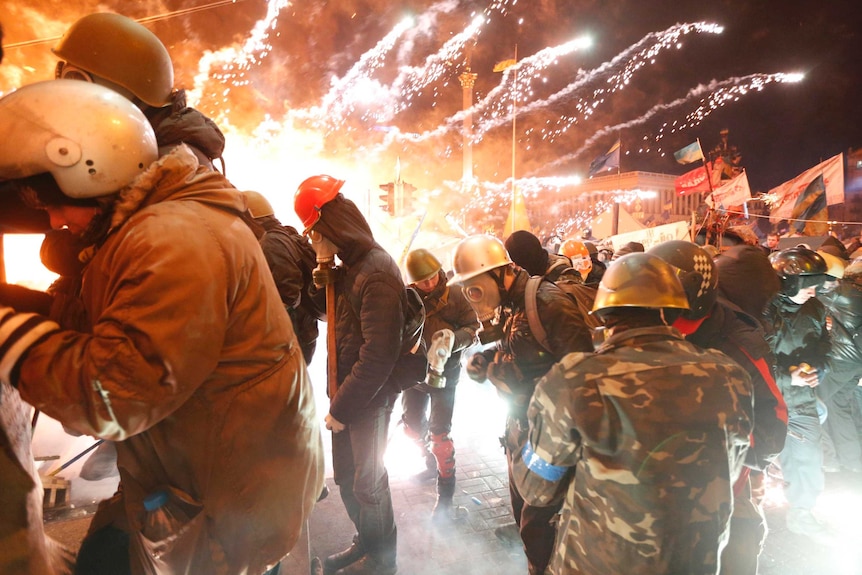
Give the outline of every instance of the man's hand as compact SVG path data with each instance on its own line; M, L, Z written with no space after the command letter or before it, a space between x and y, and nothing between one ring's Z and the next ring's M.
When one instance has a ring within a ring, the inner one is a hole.
M334 433L338 433L344 430L346 426L342 423L337 420L328 413L325 417L325 425L326 429L331 431Z
M336 267L325 267L317 266L312 272L312 278L314 284L319 290L327 285L336 283L342 268Z
M801 365L791 367L790 371L791 379L791 385L801 387L808 387L815 388L819 383L819 379L817 370L806 363L802 363Z
M494 362L488 365L487 376L491 382L501 393L510 394L514 394L514 389L518 388L523 376L517 366L512 361L506 361L502 362Z
M466 369L467 374L470 379L479 383L483 383L487 380L488 359L481 353L476 353L472 355L467 364Z

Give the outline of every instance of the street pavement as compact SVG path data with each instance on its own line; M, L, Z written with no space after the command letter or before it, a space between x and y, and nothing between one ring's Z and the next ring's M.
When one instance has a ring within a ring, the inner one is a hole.
M435 482L418 480L414 477L424 468L424 460L398 424L398 408L393 415L390 443L386 458L398 531L398 573L406 575L523 575L528 571L521 545L499 539L494 533L497 527L512 523L505 460L498 439L504 424L504 409L493 388L489 384L479 385L463 377L458 389L452 433L455 441L458 481L454 503L463 509L457 520L441 525L433 523L429 518L435 501ZM784 526L785 507L779 484L774 482L769 488L767 515L770 531L761 559L760 575L862 575L862 480L839 474L827 474L827 488L818 505L818 513L835 531L831 544L816 542L790 532ZM312 558L325 556L348 547L354 533L332 479L328 432L324 431L324 440L327 450L327 483L331 494L316 506L309 521L307 541L299 544L283 564L284 575L307 575ZM51 535L74 549L79 544L94 510L93 499L81 501L76 492L93 498L93 489L80 479L72 484L73 508L46 512L46 528ZM315 385L321 419L325 413L327 402L321 385ZM108 480L102 487L108 496L114 487Z

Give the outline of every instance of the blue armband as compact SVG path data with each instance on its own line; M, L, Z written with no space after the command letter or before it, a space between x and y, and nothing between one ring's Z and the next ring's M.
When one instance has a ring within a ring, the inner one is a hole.
M529 438L522 451L522 458L526 466L529 470L547 481L554 482L559 482L564 476L569 467L557 466L552 464L544 460L533 451Z

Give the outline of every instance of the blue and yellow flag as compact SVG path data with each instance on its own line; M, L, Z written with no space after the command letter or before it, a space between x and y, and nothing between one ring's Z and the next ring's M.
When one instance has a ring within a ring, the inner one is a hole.
M601 172L607 170L611 170L620 167L620 151L621 145L619 137L605 154L599 156L592 161L590 165L588 175L592 177Z
M696 141L682 148L674 153L674 157L677 162L684 165L695 161L705 159L698 139Z

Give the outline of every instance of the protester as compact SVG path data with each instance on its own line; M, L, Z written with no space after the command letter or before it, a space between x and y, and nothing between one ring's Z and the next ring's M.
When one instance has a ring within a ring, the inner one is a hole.
M845 261L828 253L817 250L826 263L828 279L816 296L824 305L827 315L827 326L832 344L826 372L815 390L818 397L826 406L828 415L824 428L834 447L839 471L859 476L862 472L862 446L857 428L858 415L855 398L859 381L862 376L862 344L858 335L862 330L862 292L854 280L859 268L846 265ZM848 279L844 277L848 267L850 271Z
M482 326L479 336L483 343L497 342L493 347L471 356L467 368L468 377L478 382L491 381L508 405L505 437L500 439L506 451L510 476L509 487L515 523L524 546L530 574L543 574L551 557L555 532L553 521L560 505L538 506L525 502L511 476L513 458L523 447L527 434L526 409L536 383L552 364L571 352L592 350L592 339L583 317L574 301L551 281L542 280L535 295L537 313L548 335L548 349L539 343L529 327L526 310L525 291L531 275L513 264L502 242L493 236L475 235L464 239L458 244L453 258L455 274L449 283L461 285ZM504 529L497 532L499 537L507 538Z
M774 252L770 257L770 261L781 281L781 292L767 304L764 314L766 338L775 356L774 375L788 407L788 436L779 460L785 486L784 492L789 504L787 524L789 530L822 541L829 535L829 531L812 512L824 487L821 444L821 422L815 388L819 385L831 348L831 341L826 325L826 311L822 303L816 299L816 287L826 280L827 266L822 257L808 248L796 247Z
M84 276L82 298L93 327L89 333L63 329L41 317L2 309L3 356L0 360L0 378L17 386L25 401L74 430L116 442L122 489L112 498L101 503L78 555L77 573L139 573L155 560L178 572L245 574L278 571L277 563L292 549L321 489L323 478L322 445L304 361L260 248L240 216L246 207L242 196L217 172L199 169L198 158L183 145L157 161L156 137L142 112L112 90L89 83L61 80L24 86L0 100L0 179L23 178L48 171L65 196L92 200L94 205L47 206L51 223L94 238ZM146 496L165 489L187 505L191 520L174 535L174 551L154 560L141 533ZM266 433L249 432L249 422Z
M383 462L391 412L400 387L389 378L400 352L404 309L407 305L401 273L392 257L377 243L367 222L355 204L340 193L344 181L325 175L309 177L301 183L294 197L295 209L320 260L337 255L342 263L340 267L316 268L314 284L324 293L326 286L335 285L336 310L327 309L327 318L334 313L334 323L328 322L327 330L335 330L335 350L327 349L337 357L337 391L330 398L329 411L325 418L327 429L331 430L334 479L348 515L356 530L352 545L346 550L327 557L323 564L327 573L336 572L345 575L364 573L383 575L396 573L397 533L387 472Z
M580 275L572 266L572 262L567 256L548 252L541 244L538 238L530 232L523 230L519 230L512 233L506 240L504 245L513 262L533 276L542 276L554 282L564 279L568 279L572 281L580 281Z
M249 214L259 229L254 230L272 273L282 301L289 314L306 363L310 364L314 354L319 333L318 322L318 313L309 294L312 284L312 272L316 266L315 253L307 239L297 232L295 228L283 225L275 216L273 207L262 194L252 191L245 191Z
M620 258L609 267L600 284L594 310L602 316L611 336L593 353L569 353L539 381L529 407L529 438L515 459L514 478L529 505L553 507L564 500L553 559L547 572L556 575L607 573L653 574L658 573L717 573L733 506L732 484L738 479L749 442L752 420L751 382L746 372L721 352L701 349L684 340L677 330L667 325L689 305L682 285L671 267L656 256L637 253Z
M461 371L461 358L465 349L476 343L479 324L475 314L458 285L447 285L447 278L438 259L428 250L421 248L408 253L406 261L407 273L412 286L418 290L425 306L426 316L423 335L428 353L430 371L427 383L404 390L402 397L402 418L407 434L423 448L428 466L436 478L437 499L431 517L438 520L453 518L453 498L456 482L456 464L454 443L450 435L457 387Z
M734 504L728 543L722 554L721 573L740 575L745 574L756 575L758 571L758 560L767 536L766 518L758 501L753 498L749 477L751 472L762 473L777 457L784 447L787 430L787 407L771 373L773 358L759 321L718 295L719 276L713 260L704 247L683 240L670 240L652 247L647 253L657 256L674 267L685 291L689 306L672 325L680 331L688 341L702 348L720 351L738 363L751 377L754 402L753 440L745 460L745 466L739 480L734 485Z

